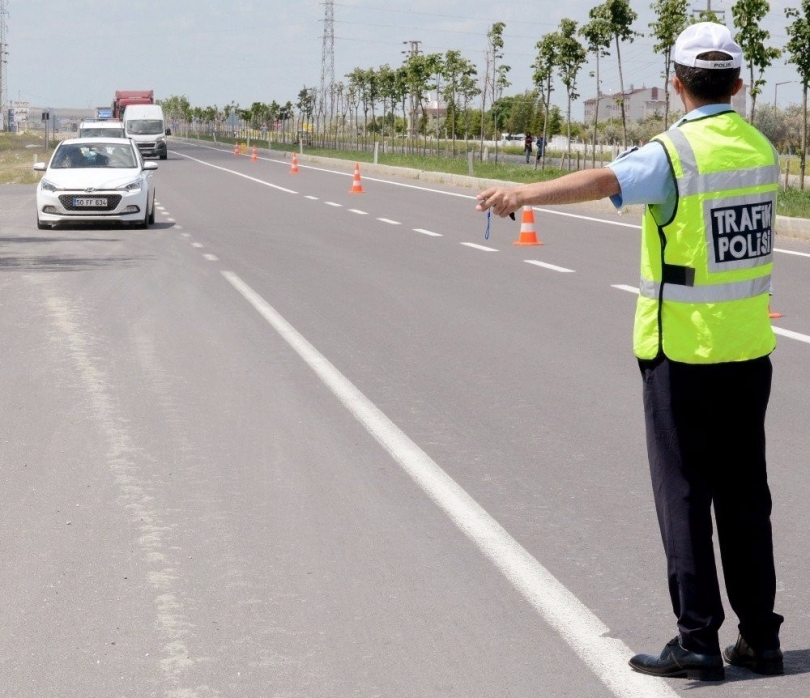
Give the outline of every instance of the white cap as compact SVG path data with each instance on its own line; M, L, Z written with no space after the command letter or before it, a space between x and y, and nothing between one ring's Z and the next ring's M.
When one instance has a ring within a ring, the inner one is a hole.
M718 69L739 68L742 64L742 48L734 41L728 28L721 24L710 22L699 22L689 26L679 35L675 43L673 54L673 59L675 63L688 67L694 67L710 69ZM696 56L711 51L718 51L730 55L728 60L701 60Z

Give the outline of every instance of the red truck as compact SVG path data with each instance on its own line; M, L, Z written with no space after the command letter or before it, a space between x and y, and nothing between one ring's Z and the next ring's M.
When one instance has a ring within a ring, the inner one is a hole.
M114 100L112 106L112 119L123 119L123 113L126 106L131 105L149 105L154 104L153 90L147 91L116 91Z

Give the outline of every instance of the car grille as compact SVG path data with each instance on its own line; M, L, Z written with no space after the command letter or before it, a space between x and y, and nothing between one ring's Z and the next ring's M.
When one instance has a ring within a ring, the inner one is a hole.
M140 150L145 150L150 151L156 149L156 142L138 142L137 145Z
M77 207L73 205L73 201L76 195L72 194L59 195L60 202L66 211L111 211L116 209L120 202L122 197L118 194L113 195L109 194L100 195L107 199L107 205L102 207L86 207L88 206Z

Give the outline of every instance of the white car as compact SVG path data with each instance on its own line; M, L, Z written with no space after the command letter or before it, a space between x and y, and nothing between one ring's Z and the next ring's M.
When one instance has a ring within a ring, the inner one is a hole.
M33 168L44 173L37 187L37 226L42 229L66 222L117 222L130 223L140 228L146 228L155 221L155 189L152 172L159 167L153 162L145 162L134 143L127 138L81 138L62 141L55 150L49 163L36 163Z
M80 138L94 137L115 138L125 138L124 126L123 122L119 120L84 120L80 123L78 134Z

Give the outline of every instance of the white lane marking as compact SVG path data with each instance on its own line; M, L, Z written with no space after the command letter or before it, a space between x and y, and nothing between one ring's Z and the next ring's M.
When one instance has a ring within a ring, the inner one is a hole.
M441 238L442 234L423 229L419 228L415 228L414 231L417 232L430 236L437 236Z
M325 205L335 207L342 207L342 204L334 202L327 202L329 201L325 202L324 201Z
M621 290L633 293L638 295L639 289L636 287L620 284L611 285L611 287Z
M204 244L198 242L195 242L191 243L191 246L196 248L200 248L204 247Z
M192 237L190 233L184 233L186 232L182 233L181 232L181 237L188 238Z
M167 217L165 220L167 221L165 222L175 222L175 219L171 217Z
M786 254L806 257L810 257L810 253L807 253L790 250L778 248L774 248L774 251Z
M376 220L389 224L394 225L400 225L402 224L398 221L393 220L385 218L377 218Z
M183 229L181 225L176 225L173 227L177 230L181 230Z
M810 336L796 332L772 326L772 328L775 334L810 344Z
M314 196L310 195L306 195L304 198L311 200L319 200L319 197Z
M462 242L461 245L467 246L476 249L484 251L493 252L498 251L497 249L480 245L478 244L466 242Z
M202 255L206 260L211 261L218 261L218 257L215 255L210 253L206 253Z
M274 189L288 193L297 194L298 192L271 183L224 167L218 166L190 156L183 153L176 153L183 157L208 167L232 174Z
M347 209L351 212L355 213L359 215L368 215L368 213L364 211L357 209Z
M799 341L810 344L810 336L793 331L780 328L772 325L772 328L775 334ZM624 285L612 285L612 287L621 290L632 292L638 295L639 291L638 288Z
M526 263L549 269L554 271L563 272L574 272L574 270L543 262L535 260L524 260Z
M620 640L608 637L610 629L547 570L423 451L258 294L233 272L222 271L223 276L262 316L316 374L328 388L428 496L479 549L618 698L674 698L678 695L661 679L635 673L626 665L633 652Z

